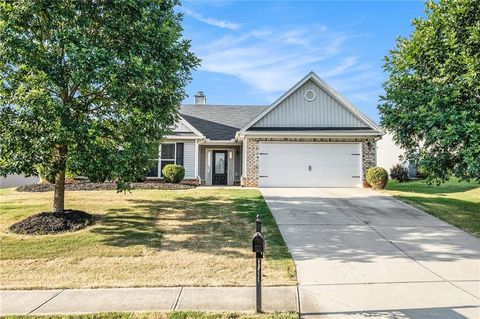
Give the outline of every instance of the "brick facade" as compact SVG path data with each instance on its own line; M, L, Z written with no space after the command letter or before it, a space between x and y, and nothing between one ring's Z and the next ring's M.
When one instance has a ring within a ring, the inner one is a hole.
M241 185L248 187L258 187L259 163L259 141L297 142L335 143L362 142L362 161L363 177L367 169L376 165L376 142L374 137L368 138L334 137L326 137L324 138L248 138L244 144L244 146L246 153L246 170L241 179Z

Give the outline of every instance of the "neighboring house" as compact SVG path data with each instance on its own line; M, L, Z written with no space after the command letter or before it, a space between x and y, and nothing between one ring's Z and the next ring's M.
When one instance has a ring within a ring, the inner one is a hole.
M315 74L311 72L270 106L208 105L204 94L200 92L195 97L195 104L181 106L180 111L181 118L160 146L157 166L149 173L149 178L159 178L163 167L167 164L175 163L183 165L185 169L185 179L196 179L206 185L237 185L257 187L362 187L365 169L376 165L376 141L383 133L379 127Z
M416 169L414 165L407 160L405 162L405 151L394 142L392 134L387 132L381 139L377 141L377 166L383 167L388 173L392 167L397 164L401 164L405 166L408 170L408 174L410 178L416 177Z
M17 187L26 185L31 184L35 184L39 182L41 178L35 177L37 176L26 177L23 175L13 174L11 175L7 175L7 177L1 177L0 180L0 188L4 188Z

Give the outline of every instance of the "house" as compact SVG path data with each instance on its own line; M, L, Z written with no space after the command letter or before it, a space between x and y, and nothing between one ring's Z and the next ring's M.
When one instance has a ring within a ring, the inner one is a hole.
M404 150L394 142L392 133L386 132L381 139L377 141L377 166L383 167L388 173L392 167L397 164L400 164L407 168L409 177L412 178L416 177L416 167L411 163L407 160L405 160L406 155Z
M25 175L14 174L10 174L5 177L0 177L0 188L4 188L17 187L26 185L31 184L35 184L40 182L40 178L35 176L26 177Z
M163 167L167 164L175 163L185 166L185 179L195 179L206 185L238 185L254 187L362 187L366 169L376 165L376 140L384 133L378 126L314 73L310 72L302 79L272 104L263 106L225 105L208 105L203 91L195 95L195 103L191 105L182 105L180 109L181 118L161 144L156 167L149 173L149 178L159 178Z

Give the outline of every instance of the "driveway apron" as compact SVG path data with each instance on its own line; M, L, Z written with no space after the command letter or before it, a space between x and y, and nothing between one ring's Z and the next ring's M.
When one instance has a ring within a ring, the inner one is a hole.
M299 286L300 311L303 317L338 318L480 318L480 240L446 223L392 197L367 189L343 188L265 188L261 191L274 216L296 264Z

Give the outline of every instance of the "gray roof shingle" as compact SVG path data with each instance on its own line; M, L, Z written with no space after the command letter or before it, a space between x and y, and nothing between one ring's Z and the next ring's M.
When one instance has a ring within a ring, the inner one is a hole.
M234 138L237 131L248 123L269 106L251 105L195 105L189 104L187 105L182 105L180 109L181 116L209 139L214 140L229 140Z

